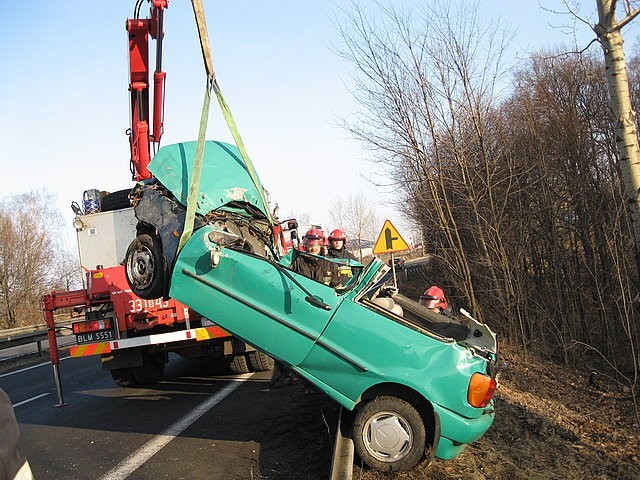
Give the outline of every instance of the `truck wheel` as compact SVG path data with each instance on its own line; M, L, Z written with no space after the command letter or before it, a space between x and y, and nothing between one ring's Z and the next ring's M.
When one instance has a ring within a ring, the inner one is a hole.
M125 260L125 269L127 281L133 292L138 296L144 299L154 299L162 296L164 289L164 257L159 239L155 235L145 234L138 235L129 246L126 253Z
M114 192L108 194L103 197L100 203L100 210L104 212L123 209L125 208L132 207L128 196L131 191L130 187L129 189L122 190Z
M131 371L136 382L140 385L146 385L158 383L162 380L165 368L165 355L159 354L151 354L147 353L143 355L143 365L138 367L131 367Z
M250 365L252 371L266 371L270 370L274 367L275 363L271 357L260 351L256 350L248 353L248 357Z
M410 404L404 400L393 396L381 396L367 403L356 412L352 427L352 434L355 450L362 461L374 469L385 472L393 472L411 469L420 461L425 451L426 439L425 425L419 412Z
M111 369L110 372L113 379L116 384L122 387L132 387L137 385L137 383L130 368L122 368L118 369Z
M241 374L250 373L251 370L244 353L238 354L226 357L230 371L234 374Z

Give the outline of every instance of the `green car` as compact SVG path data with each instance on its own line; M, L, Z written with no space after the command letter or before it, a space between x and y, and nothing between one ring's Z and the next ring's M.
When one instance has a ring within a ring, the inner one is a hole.
M127 253L127 278L137 295L170 295L213 321L237 337L276 358L353 413L351 434L358 456L372 468L385 471L408 470L425 458L451 459L486 432L494 420L493 392L496 386L497 339L491 330L464 312L455 320L430 311L393 289L391 268L375 257L367 266L351 260L334 259L349 275L336 289L301 275L288 268L297 256L310 254L294 250L281 257L277 246L281 241L258 191L262 187L253 183L235 146L207 141L195 233L178 253L175 231L181 232L195 143L170 145L160 150L150 166L157 182L140 186L134 194L140 234Z

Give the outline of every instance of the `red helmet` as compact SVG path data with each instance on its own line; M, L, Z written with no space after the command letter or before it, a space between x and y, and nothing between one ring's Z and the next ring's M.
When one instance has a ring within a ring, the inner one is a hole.
M431 309L437 308L444 309L448 309L448 302L446 299L444 292L440 287L436 286L431 286L421 295L419 303Z
M320 245L320 246L324 245L325 238L323 231L317 228L312 228L306 232L303 238L303 245L306 247Z
M335 240L341 240L346 243L347 237L344 231L339 229L334 229L330 234L328 238L330 240L328 241Z

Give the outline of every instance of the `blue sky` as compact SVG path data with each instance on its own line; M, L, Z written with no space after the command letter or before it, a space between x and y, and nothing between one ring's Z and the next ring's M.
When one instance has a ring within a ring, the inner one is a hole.
M377 211L381 224L389 218L406 239L409 235L401 214L388 206L394 193L377 190L364 180L374 168L367 161L368 153L337 125L339 118L347 118L357 109L349 91L351 83L345 63L330 48L340 42L333 22L347 2L285 0L216 2L204 0L218 80L237 121L245 143L260 176L282 214L307 215L310 222L332 227L327 207L338 194L361 190ZM129 127L127 43L124 21L132 15L134 1L105 2L68 0L57 2L25 1L3 3L0 15L0 51L2 106L0 110L0 142L4 179L1 196L21 193L45 186L56 195L72 238L70 202L80 200L83 191L90 188L115 191L130 186L128 139L124 131ZM165 18L164 69L167 73L165 128L163 144L196 139L204 90L204 72L190 1L171 0ZM504 23L517 31L508 57L511 61L547 46L572 42L558 27L569 19L544 11L536 0L500 1L483 1L481 14L487 21L499 13ZM207 130L209 139L232 140L214 103ZM637 43L638 26L625 30L627 55ZM579 10L586 19L595 20L595 0L590 0ZM578 41L585 45L592 36L586 25L578 25ZM560 9L560 1L540 0L541 5ZM366 10L373 7L373 1L360 1ZM419 5L420 1L404 0L404 5Z

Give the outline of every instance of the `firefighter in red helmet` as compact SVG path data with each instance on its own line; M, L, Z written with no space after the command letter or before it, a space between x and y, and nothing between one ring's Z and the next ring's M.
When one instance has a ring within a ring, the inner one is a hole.
M448 307L448 303L443 290L439 287L434 285L430 287L420 296L419 303L429 309L435 312L447 315L449 312Z
M306 251L315 255L322 255L325 242L325 238L324 233L321 229L313 227L307 231L303 238L303 244L305 251Z
M329 246L327 256L330 258L343 258L347 259L356 260L355 256L348 251L346 247L347 236L343 230L339 229L334 229L330 234L328 238L329 242Z
M294 271L317 281L333 287L338 287L345 283L346 279L339 273L339 265L326 259L321 256L325 243L325 237L323 231L317 228L312 228L306 232L303 238L303 245L307 253L312 255L299 254L291 264L290 268Z

